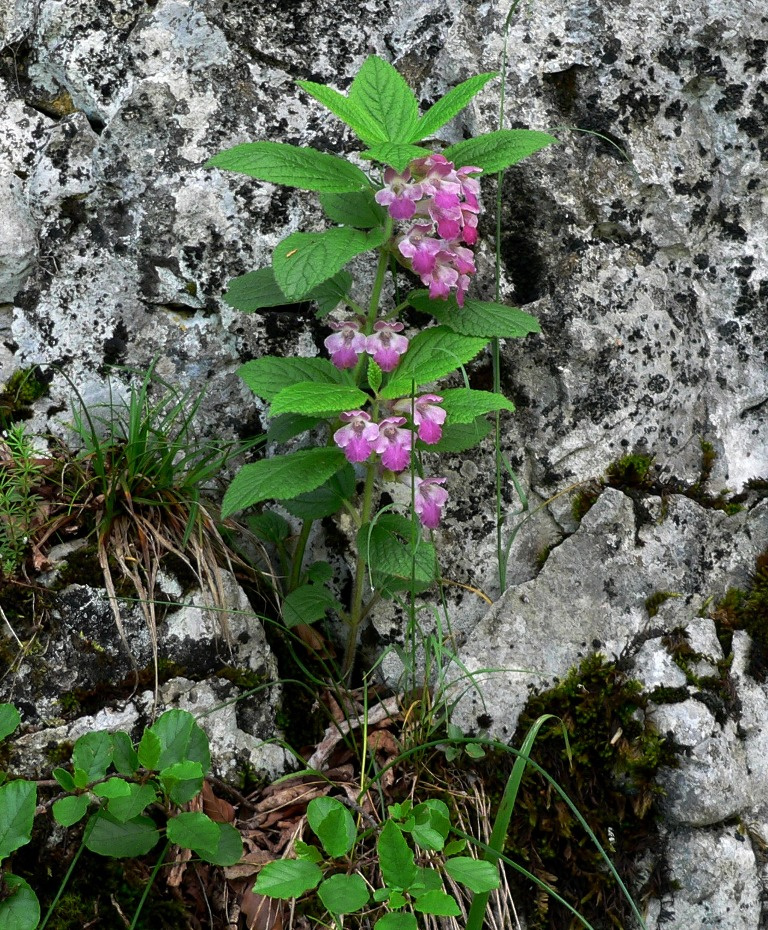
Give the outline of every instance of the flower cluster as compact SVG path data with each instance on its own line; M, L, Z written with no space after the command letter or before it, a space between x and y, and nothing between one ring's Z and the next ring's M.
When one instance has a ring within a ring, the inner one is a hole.
M479 181L469 175L478 174L482 169L472 166L457 168L442 155L433 154L412 161L402 174L389 167L384 172L385 187L375 195L376 202L387 207L394 220L415 221L408 231L397 239L397 249L402 259L429 288L430 299L445 298L455 289L458 306L463 306L471 275L476 271L471 249L466 247L476 244L478 235L477 228L479 209Z
M377 321L374 326L374 332L367 336L360 332L360 323L356 319L341 322L331 322L330 327L334 330L333 334L324 340L324 345L331 354L331 360L336 367L342 369L355 367L362 352L369 354L384 372L392 371L408 348L408 339L400 334L405 326L399 322L391 323L383 321Z

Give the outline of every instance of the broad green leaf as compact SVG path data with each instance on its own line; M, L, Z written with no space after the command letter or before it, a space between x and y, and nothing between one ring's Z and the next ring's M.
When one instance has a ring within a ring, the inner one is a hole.
M361 67L350 88L348 99L365 111L372 125L381 132L384 141L397 142L406 142L410 140L418 123L418 104L413 93L401 75L387 62L376 56L369 56Z
M384 140L383 130L378 127L376 123L368 114L365 109L346 96L327 86L308 81L300 81L296 83L352 128L361 140L369 144Z
M314 301L318 308L315 315L318 318L322 318L335 309L348 294L352 284L352 276L346 271L340 271L327 280L321 283L309 293L305 299Z
M322 420L316 417L294 414L286 414L271 419L266 435L266 442L283 443L317 426Z
M463 452L475 447L490 433L493 424L483 416L472 423L466 424L446 423L443 428L442 435L438 443L430 445L418 443L416 447L433 452Z
M92 790L96 796L104 798L126 797L130 795L130 784L121 778L113 777L104 782L95 786Z
M173 709L163 713L149 729L160 739L162 750L157 767L162 770L176 763L188 761L199 762L202 766L203 775L210 770L210 754L207 736L189 712L177 709Z
M251 516L247 522L248 529L257 537L263 541L274 544L282 543L291 535L292 530L287 520L279 514L271 510L266 510L259 514Z
M62 788L64 790L70 792L74 791L76 787L73 777L68 771L60 767L58 767L53 770L52 774L55 779Z
M117 731L112 734L113 748L112 764L120 774L129 775L135 773L139 766L139 762L137 753L133 746L131 739L128 733L121 731Z
M116 797L109 800L107 807L108 812L116 819L122 823L133 819L143 812L146 807L155 801L157 797L157 792L154 783L141 784L130 784L130 793L124 797Z
M144 855L155 846L159 838L159 833L154 822L146 816L140 816L122 823L107 812L102 810L92 816L89 821L84 836L84 845L91 851L104 856L116 858L132 858Z
M336 384L319 385L313 382L303 382L303 383L291 385L281 390L271 402L270 411L272 415L292 413L325 417L335 416L342 412L360 409L370 400L370 396L358 388L350 385Z
M185 804L197 795L202 789L204 778L202 765L195 761L182 761L184 762L173 763L159 772L159 780L164 790L175 804L180 805Z
M416 593L426 590L437 579L438 569L434 545L422 540L419 533L415 541L409 541L412 530L411 521L394 514L385 514L374 522L362 525L357 535L357 545L361 556L370 568L373 586L383 597L388 597L398 591L411 591Z
M320 584L327 583L334 577L334 571L331 565L325 561L317 561L312 563L305 569L305 573L308 580Z
M446 804L438 799L431 799L416 806L413 811L416 822L411 832L414 840L421 848L438 851L443 849L444 844L450 830L450 813Z
M314 520L333 515L338 512L346 501L350 500L355 492L355 475L353 467L346 462L341 469L319 487L312 491L300 495L283 503L284 508L294 516L306 520Z
M73 778L76 789L83 789L89 784L88 773L84 770L75 766L73 774Z
M433 890L443 890L443 882L439 873L432 868L418 867L417 879L409 889L409 893L416 897Z
M230 280L223 301L241 312L252 312L270 308L290 306L293 302L288 299L277 284L272 266L268 266ZM348 292L352 279L348 273L341 272L311 291L303 300L317 300L320 309L318 314L323 315L335 308ZM329 197L356 197L353 193L344 195L325 195Z
M318 897L329 912L336 915L353 913L363 908L370 901L370 895L365 881L360 874L336 874L321 883L318 889Z
M19 779L7 783L0 788L0 860L4 859L12 852L30 841L36 804L37 788L34 782Z
M446 410L448 422L466 424L471 423L480 416L499 410L515 411L514 405L502 395L492 392L475 390L464 388L443 390L441 394L443 399L441 406Z
M486 892L499 887L500 883L497 866L485 860L477 860L470 857L454 857L446 860L444 864L445 871L456 881L464 885L476 893Z
M531 130L516 129L512 130L499 130L460 142L446 149L443 154L458 167L467 166L477 166L487 173L492 173L501 171L549 145L557 143L557 139L547 133Z
M268 402L272 401L280 391L289 386L300 383L310 381L320 385L346 383L345 375L326 358L283 357L266 356L245 363L238 369L237 373L254 393Z
M303 450L263 460L243 466L233 480L224 496L222 507L222 516L227 516L267 499L283 500L293 498L317 488L347 462L341 449L327 447Z
M220 839L220 832L217 824L202 812L182 812L168 820L166 831L167 836L170 841L181 847L190 849L198 853L215 853L218 847Z
M219 833L219 842L214 852L200 852L200 857L205 861L220 866L228 866L236 864L243 857L243 845L241 836L235 827L227 823L216 823Z
M55 820L63 827L68 827L80 821L87 811L90 803L89 799L87 795L77 795L66 797L55 801L52 807L52 813Z
M41 914L37 896L28 883L20 877L9 873L0 873L0 929L5 930L35 930L38 926Z
M317 847L306 843L298 839L294 845L294 850L298 859L318 863L323 861L323 856Z
M307 808L307 819L312 829L318 837L327 853L334 858L342 857L350 851L356 839L356 830L354 821L348 809L340 802L333 798L321 797L311 800Z
M215 167L244 174L263 181L314 191L342 192L361 190L369 184L367 177L359 168L344 159L306 147L299 147L288 144L268 141L241 144L218 154L208 161L204 167Z
M113 747L111 734L104 731L97 731L82 735L75 743L72 754L72 761L75 768L80 769L86 773L88 783L103 778L112 760Z
M428 156L430 151L408 143L383 142L373 146L359 154L361 158L376 161L395 168L397 172L402 173L410 162L415 159Z
M536 318L518 308L492 302L485 302L466 298L464 308L459 308L453 295L447 300L430 300L427 290L420 290L409 294L409 303L420 312L427 313L456 332L464 335L491 338L520 338L532 333L540 333L540 326Z
M317 864L301 860L290 860L282 859L266 864L260 871L253 889L255 893L281 899L289 899L293 897L298 897L317 886L322 879L323 873Z
M413 384L417 388L421 385L434 381L450 373L476 356L487 345L487 339L462 335L454 332L446 326L437 326L422 331L411 341L408 349L380 396L386 399L393 399L410 395Z
M369 189L361 192L337 194L320 194L320 200L321 206L330 219L337 224L363 229L370 229L383 226L386 218L386 211L375 201L373 190Z
M488 81L497 76L499 72L492 72L474 76L451 89L426 112L419 121L414 133L409 141L414 142L429 137L466 107L471 100L485 85Z
M355 256L381 245L384 237L383 230L377 229L367 232L344 226L328 229L323 232L311 233L296 232L284 239L274 250L272 262L276 281L288 299L294 301L307 297L316 287L334 276Z
M384 824L377 842L380 869L385 883L392 888L400 890L407 890L417 878L417 868L415 864L413 851L409 846L401 831L393 821L389 820Z
M138 759L141 766L148 770L156 770L162 750L162 744L158 736L151 729L146 729L142 735L138 749Z
M366 376L369 386L374 393L379 392L383 378L383 372L382 370L372 357L368 357L367 362Z
M454 897L441 890L429 890L417 898L414 904L414 909L418 912L439 916L457 916L461 915L461 910Z
M456 839L446 844L443 853L446 856L454 856L463 851L466 847L467 841L464 839Z
M416 918L413 914L405 912L399 912L395 911L387 914L377 920L374 926L374 930L418 930L418 926Z
M18 711L14 705L9 703L0 703L0 740L4 739L12 733L18 726L20 722L20 716Z
M398 890L391 889L389 893L388 899L389 906L394 909L401 908L405 906L407 902L407 899L403 893Z
M286 627L290 628L300 623L311 624L324 617L328 610L338 611L344 609L329 589L320 584L305 584L289 593L282 602L282 616Z

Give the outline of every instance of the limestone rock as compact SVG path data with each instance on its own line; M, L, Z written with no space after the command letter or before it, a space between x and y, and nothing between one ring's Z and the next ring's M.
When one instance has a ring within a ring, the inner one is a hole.
M4 218L0 227L0 303L12 302L28 277L33 271L37 255L36 229L23 193L23 188L17 178L4 174L0 174L0 215Z

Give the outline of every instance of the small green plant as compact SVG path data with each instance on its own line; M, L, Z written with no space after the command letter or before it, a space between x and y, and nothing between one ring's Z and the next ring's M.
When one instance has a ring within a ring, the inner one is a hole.
M207 737L192 715L182 710L169 710L145 730L137 747L126 732L95 731L79 737L72 750L72 771L60 766L53 770L53 777L63 793L52 801L51 814L62 827L72 827L87 817L80 847L42 923L37 895L25 879L4 871L0 888L0 927L16 930L44 930L84 849L112 858L131 858L147 855L164 836L165 844L150 877L152 882L163 864L170 844L191 850L203 861L222 866L237 863L244 849L238 831L228 823L218 823L200 811L179 812L179 808L199 795L211 764ZM30 841L37 804L37 783L23 779L13 779L0 786L0 862ZM20 723L19 713L11 704L0 704L0 740L12 734ZM134 929L146 897L145 893L130 925ZM160 823L148 815L148 810L162 819Z
M11 576L22 566L41 498L36 492L44 477L45 465L27 436L23 424L16 424L9 427L0 437L0 568L2 575Z

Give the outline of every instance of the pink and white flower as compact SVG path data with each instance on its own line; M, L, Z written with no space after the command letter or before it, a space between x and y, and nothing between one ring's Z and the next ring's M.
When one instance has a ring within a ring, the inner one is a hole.
M379 434L379 425L371 422L370 414L360 410L341 413L340 418L346 425L336 431L333 436L335 444L343 449L347 460L351 463L365 462L374 450Z
M382 456L381 460L384 467L396 472L402 471L408 466L413 442L413 435L410 430L401 428L408 421L403 417L390 417L381 420L379 424L379 433L373 449Z
M442 402L443 397L432 394L428 394L413 398L404 398L396 402L393 406L393 410L400 413L412 414L414 425L418 426L418 437L427 444L435 444L440 440L442 433L442 427L446 418L446 411L438 405Z
M374 358L374 360L384 372L391 372L397 365L400 358L408 349L408 339L400 334L404 328L404 324L397 322L392 323L384 321L377 321L374 326L374 333L368 336L365 343L365 351Z
M447 480L443 477L432 477L424 479L414 476L414 507L421 524L430 529L435 529L438 525L442 515L442 509L448 498L448 493L442 486Z
M331 361L338 369L352 368L357 364L360 353L365 352L366 342L366 336L360 332L360 323L355 320L349 320L338 323L330 322L330 327L336 331L324 340L324 345L331 355Z
M416 210L416 202L423 197L423 189L420 183L411 183L411 172L407 169L401 174L397 173L392 167L387 167L384 174L385 187L376 193L375 198L376 202L383 206L387 206L390 214L396 220L407 220L412 218Z

